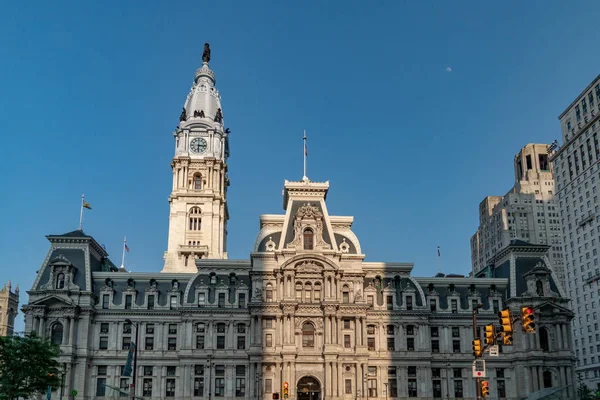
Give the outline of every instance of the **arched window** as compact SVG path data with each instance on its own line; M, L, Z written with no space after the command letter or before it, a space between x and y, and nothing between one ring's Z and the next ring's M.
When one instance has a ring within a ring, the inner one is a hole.
M345 286L342 289L342 303L350 303L350 290L348 286L347 285L343 285Z
M308 228L304 230L303 234L304 250L313 250L314 248L313 240L314 238L314 234L312 230L313 229Z
M55 345L60 345L62 344L63 334L63 326L61 323L57 323L52 326L51 333L51 343Z
M195 176L194 174L193 186L194 190L200 190L202 186L202 177L200 174L196 174Z
M273 287L270 282L266 286L265 294L266 298L266 301L273 301Z
M192 231L200 231L201 229L201 211L199 207L194 207L190 209L189 214L189 230Z
M548 330L544 327L539 330L540 341L540 345L543 351L547 352L550 351L549 346L549 337Z
M56 289L64 289L65 283L65 276L63 273L59 273L57 276L56 287Z
M304 298L305 302L310 302L311 300L311 293L312 291L310 283L306 282L304 288Z
M552 387L552 375L551 371L547 370L543 372L543 380L544 388L548 388Z
M541 280L537 280L536 283L536 291L538 296L544 296L544 292L543 285Z
M302 346L305 347L314 347L314 343L315 329L313 325L309 323L305 323L302 327Z

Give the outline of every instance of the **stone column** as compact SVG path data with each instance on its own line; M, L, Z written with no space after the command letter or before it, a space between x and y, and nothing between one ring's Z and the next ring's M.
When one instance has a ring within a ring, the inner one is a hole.
M539 386L538 372L538 368L534 366L535 367L531 367L532 371L533 389L534 392L540 389Z
M61 344L63 345L67 345L69 343L68 338L69 338L70 326L70 318L66 317L68 318L65 318L63 326L63 332Z
M77 320L73 317L71 319L70 317L69 330L69 337L68 341L69 345L73 346L77 343L75 343L75 338L76 324Z
M561 324L557 324L555 327L556 335L556 344L557 350L562 350L563 348L562 338L561 329Z
M38 336L43 339L45 336L45 316L44 318L43 316L39 318L38 332Z
M541 367L537 367L538 369L538 375L539 385L539 389L543 389L544 388L543 379L543 368Z

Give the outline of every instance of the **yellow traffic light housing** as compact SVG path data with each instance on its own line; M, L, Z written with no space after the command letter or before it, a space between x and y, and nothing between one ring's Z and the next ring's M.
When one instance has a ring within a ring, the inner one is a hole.
M487 381L481 381L481 397L486 398L489 396L489 382Z
M474 340L473 341L473 355L476 357L481 357L483 353L482 345L482 341L480 339L476 339Z
M495 328L493 324L489 324L485 326L485 343L489 345L493 345L495 342Z
M284 382L283 385L283 398L285 399L289 398L289 386L288 382Z
M528 333L535 333L535 319L534 308L530 306L521 307L522 327L523 332Z
M506 345L512 345L513 342L512 337L513 328L512 327L512 317L509 309L506 308L498 313L499 319L499 330L502 334L503 344Z

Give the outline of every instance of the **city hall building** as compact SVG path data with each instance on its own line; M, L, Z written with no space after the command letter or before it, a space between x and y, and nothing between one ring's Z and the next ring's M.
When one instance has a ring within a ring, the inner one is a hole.
M479 336L485 324L498 322L497 312L508 305L518 317L521 304L536 307L537 333L525 335L515 322L514 345L501 347L498 357L485 353L492 398L519 399L537 391L562 392L568 399L575 394L570 320L574 317L549 263L548 246L515 241L495 255L495 263L479 277L469 278L458 276L414 277L411 262L366 262L359 238L352 232L353 217L331 215L326 204L329 182L284 181L283 214L262 214L252 253L247 260L229 260L226 249L229 139L214 73L209 67L210 51L206 46L202 66L196 72L174 136L175 155L171 164L173 175L168 243L162 273L127 273L114 265L96 239L81 230L47 236L51 246L29 291L29 302L23 307L27 329L61 346L60 362L65 364L65 393L77 390L77 399L91 400L126 396L133 378L123 374L131 343L137 342L136 397L147 399L272 399L276 395L294 400L322 400L436 398L475 398L475 381L472 377L473 308L480 303L476 331Z

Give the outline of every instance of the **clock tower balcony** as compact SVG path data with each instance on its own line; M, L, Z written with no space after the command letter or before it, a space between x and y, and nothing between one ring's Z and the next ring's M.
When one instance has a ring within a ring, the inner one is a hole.
M197 254L201 258L208 256L209 252L208 246L203 244L198 245L179 245L178 252L178 256L191 256L193 259Z

